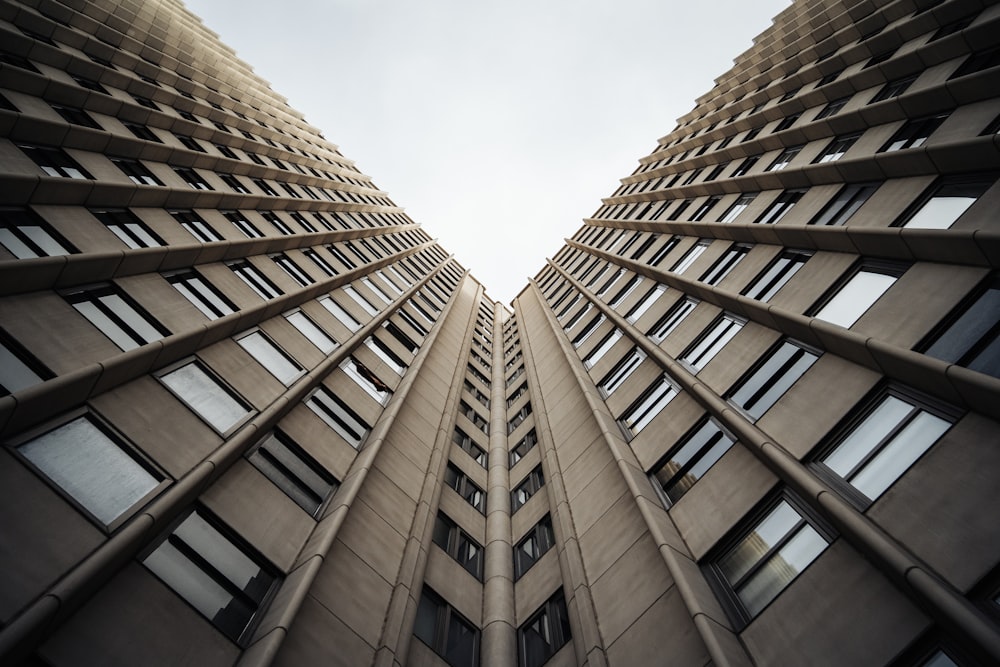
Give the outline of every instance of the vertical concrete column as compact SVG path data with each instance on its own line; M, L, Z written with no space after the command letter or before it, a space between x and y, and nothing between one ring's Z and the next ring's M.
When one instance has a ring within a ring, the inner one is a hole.
M510 505L510 483L509 478L503 348L503 322L504 310L502 304L494 304L490 411L490 429L485 556L484 569L485 573L482 644L482 667L506 667L517 664L517 657Z

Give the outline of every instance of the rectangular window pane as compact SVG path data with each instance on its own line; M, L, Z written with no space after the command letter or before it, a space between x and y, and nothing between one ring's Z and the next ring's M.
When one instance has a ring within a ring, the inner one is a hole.
M282 352L260 331L256 331L237 340L237 343L272 374L284 384L289 385L302 373L303 369Z
M153 491L161 481L131 456L102 429L86 417L80 417L18 447L18 451L36 467L104 524L110 524Z
M195 412L220 432L226 432L250 414L251 410L238 400L196 363L189 363L160 377L160 380L168 387Z
M813 316L846 328L851 327L892 285L896 280L897 276L866 270L860 270Z

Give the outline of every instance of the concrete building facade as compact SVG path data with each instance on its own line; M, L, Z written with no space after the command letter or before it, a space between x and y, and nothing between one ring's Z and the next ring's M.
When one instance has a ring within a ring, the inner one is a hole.
M1000 282L1000 184L1000 6L971 0L796 1L764 32L506 307L178 1L0 0L0 663L31 665L591 665L984 665L1000 663Z

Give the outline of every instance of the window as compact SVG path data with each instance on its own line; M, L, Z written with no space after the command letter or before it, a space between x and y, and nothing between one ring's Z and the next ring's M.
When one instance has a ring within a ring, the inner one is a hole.
M889 152L919 147L924 144L931 134L941 125L949 114L945 113L934 116L909 120L892 136L889 141L880 148L878 152Z
M281 235L292 235L294 230L280 217L274 211L258 211L258 213L261 217L272 225Z
M995 47L982 50L973 51L964 62L956 70L948 79L949 80L980 72L1000 65L1000 48Z
M472 438L461 429L456 426L453 436L453 442L458 445L461 449L467 453L478 463L484 468L487 468L487 453L472 440Z
M774 599L810 564L823 552L832 539L832 535L802 509L793 497L787 494L766 505L764 511L753 513L748 526L740 530L736 538L728 542L728 547L720 555L710 558L705 567L739 630L743 627Z
M797 342L786 339L773 348L752 371L739 381L727 396L730 403L735 405L754 420L758 419L783 396L788 389L806 372L819 357L819 353L812 350Z
M720 201L721 197L715 196L717 197L710 197L697 208L690 218L691 221L701 221L712 209Z
M850 99L850 96L846 96L830 102L817 114L814 120L818 120L830 117L840 112Z
M317 301L335 317L338 321L352 332L354 332L361 328L361 324L352 316L338 303L328 296L324 296Z
M127 246L132 249L163 246L164 242L156 235L137 217L127 209L91 209L90 212L99 220Z
M992 186L996 179L994 174L987 175L961 176L944 177L934 184L894 225L910 228L935 229L948 229Z
M700 302L692 297L685 297L672 306L656 324L647 332L647 336L658 344L677 328L680 324Z
M772 162L765 171L776 171L783 170L798 154L804 146L802 145L785 148Z
M684 273L701 255L711 243L712 239L700 239L695 245L690 248L670 270L675 273L680 274Z
M350 285L347 285L342 288L345 293L353 300L367 313L374 318L381 311L373 305Z
M35 162L47 176L80 179L94 179L91 175L61 149L52 147L18 144L19 148Z
M514 567L515 581L521 577L529 569L554 545L554 535L550 516L546 515L542 520L531 529L529 533L514 546Z
M258 229L240 212L232 211L222 211L223 216L227 218L232 224L248 238L260 238L265 235Z
M268 279L255 267L245 260L229 263L228 266L246 285L263 299L268 300L280 296L284 293Z
M480 631L425 585L417 609L413 634L440 655L451 667L478 667L479 657Z
M641 276L635 275L614 295L608 303L610 307L614 308L618 306L632 293L642 280Z
M339 344L300 310L295 311L284 315L287 321L291 324L304 336L319 349L324 353L329 355Z
M507 429L508 434L513 433L519 425L523 423L532 412L532 408L530 402L524 405L508 422Z
M756 277L749 287L741 293L750 298L765 302L769 301L795 274L813 254L811 252L794 250L786 250L763 271Z
M102 129L87 112L82 109L54 103L50 103L53 109L65 120L69 123L98 130Z
M213 320L230 314L238 310L231 302L209 283L193 270L188 270L167 274L163 276L204 315Z
M801 115L800 113L796 113L785 117L776 125L772 132L773 133L779 132L787 129L794 125L795 122L799 119Z
M513 467L517 463L524 458L529 451L537 444L538 440L535 429L531 429L517 444L510 452L510 458L509 467Z
M669 506L674 504L734 445L735 439L721 429L714 420L708 419L698 425L667 453L663 460L656 464L650 474L650 478L656 487L662 490Z
M699 280L709 285L716 285L720 282L739 264L753 246L746 244L734 244L701 276Z
M77 251L30 209L8 209L0 208L0 242L16 259L23 259L71 254Z
M748 193L746 194L741 194L733 204L729 207L718 221L722 223L728 223L732 222L753 202L758 193Z
M860 137L861 133L836 136L831 142L813 161L814 164L835 161L841 158Z
M353 410L325 387L320 386L307 400L306 404L312 411L355 449L359 448L370 428Z
M162 143L162 140L158 137L145 125L125 121L121 121L126 128L136 137L143 140ZM106 91L101 91L106 94Z
M190 150L203 153L206 152L203 146L200 144L193 138L187 135L175 134L175 136L182 145Z
M663 375L648 388L643 393L633 404L623 412L618 421L625 432L628 436L635 436L659 414L672 400L679 393L678 389L667 376Z
M306 249L302 250L303 255L307 257L311 261L322 271L328 276L333 276L337 274L336 269L328 262L317 254L315 250L310 249Z
M287 387L305 371L294 360L276 346L270 338L260 331L256 330L237 339L236 342L266 369Z
M234 175L226 173L217 173L220 179L235 192L243 194L250 194L249 188L245 185Z
M171 215L175 220L198 240L204 243L222 241L223 237L196 213L190 210L173 210L169 211Z
M300 286L305 287L315 282L311 276L307 273L285 254L280 254L271 256L272 261L278 266L295 282Z
M810 225L822 225L835 226L844 225L878 188L881 183L860 183L858 184L850 184L843 187L830 203L825 206L820 213L809 222Z
M633 324L645 314L658 300L668 289L666 285L658 284L646 294L641 301L628 311L626 318L628 323Z
M274 431L263 439L247 458L257 469L311 516L317 516L326 501L336 490L339 485L337 481L303 449L289 437L280 431Z
M88 413L17 446L17 452L62 490L92 516L106 526L111 527L132 508L151 498L164 482L164 478L133 454L120 438L93 416Z
M534 495L541 489L544 484L544 477L540 466L538 466L527 475L511 492L511 512L514 513L521 507Z
M561 590L551 598L518 629L518 646L520 667L540 667L572 638L568 614L563 593Z
M861 265L844 281L837 286L833 292L822 300L822 304L812 316L849 329L893 284L905 269L896 265L870 263Z
M605 397L609 396L628 379L645 358L646 354L638 348L634 347L625 355L599 383L599 388Z
M986 288L977 294L974 299L962 305L946 319L947 326L932 334L932 341L924 353L932 357L956 364L995 377L1000 377L1000 279L995 276L987 281Z
M251 408L231 390L211 374L198 362L192 361L159 376L159 380L173 393L205 421L219 432L225 434L244 421L252 412Z
M604 314L598 314L588 323L584 327L573 340L572 344L574 348L579 348L607 318Z
M385 405L393 393L390 387L383 382L377 375L353 356L339 364L340 368L366 393L380 404Z
M857 417L851 421L834 446L818 456L816 463L820 470L831 473L848 484L861 495L847 494L849 498L863 507L874 501L950 428L954 415L937 410L933 412L919 404L917 399L895 389L890 389L862 409Z
M883 87L872 99L870 103L874 103L897 97L905 92L913 82L917 79L916 75L888 82Z
M737 177L745 175L749 172L760 159L760 155L749 157L743 160L732 173L731 177Z
M461 496L472 506L485 515L485 493L466 476L460 469L449 461L445 475L445 482Z
M190 187L197 190L214 190L194 169L178 167L173 167L173 171Z
M680 358L697 372L704 368L742 328L745 322L725 312L711 325L703 333L692 346L691 345Z
M163 182L138 160L119 158L111 158L111 160L133 183L141 185L158 186L164 186Z
M262 557L232 535L202 509L195 509L142 561L146 567L235 642L245 642L251 634L255 620L260 616L278 580L277 570Z
M802 197L806 191L805 189L790 189L782 192L768 207L761 216L754 220L754 224L775 224L781 220L795 205Z
M50 373L29 355L25 352L21 346L4 336L0 336L0 397L10 394L39 383L51 377Z
M404 361L399 357L380 339L374 336L369 336L363 343L390 368L397 374L402 375L405 371L407 367Z
M111 283L64 293L65 297L79 313L85 317L120 348L126 351L164 337L168 332L127 295Z
M483 567L483 548L455 524L452 520L442 513L438 512L433 533L433 542L436 544L478 580L482 581Z

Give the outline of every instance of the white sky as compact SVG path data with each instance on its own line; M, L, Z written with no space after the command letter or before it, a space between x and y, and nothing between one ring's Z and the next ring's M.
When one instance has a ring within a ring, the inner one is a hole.
M656 143L732 63L790 0L575 0L507 0L503 2L456 0L185 0L185 4L296 108L434 238L487 287L488 295L507 303L600 205Z

